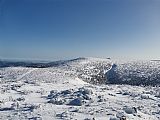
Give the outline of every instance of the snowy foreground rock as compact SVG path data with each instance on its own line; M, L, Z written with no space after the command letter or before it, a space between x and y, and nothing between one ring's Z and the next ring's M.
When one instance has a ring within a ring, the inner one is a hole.
M154 83L152 87L146 82L148 79L153 82L160 81L156 79L159 74L159 62L137 62L117 63L112 61L108 59L88 58L83 58L64 62L59 62L55 64L47 64L47 68L45 64L40 64L36 67L37 64L31 64L29 65L33 67L26 67L28 64L23 64L23 67L16 65L16 67L7 66L7 64L3 64L3 67L0 68L0 119L5 120L60 120L58 119L67 120L135 120L160 120L160 88ZM138 86L126 85L130 82L134 82L134 79L141 83L141 79L137 80L137 75L139 79L145 77L145 86ZM112 73L107 73L112 67L114 68ZM106 84L110 82L114 82L114 84ZM107 74L108 74L108 79L105 78ZM136 76L136 79L131 77ZM115 79L116 77L119 79Z

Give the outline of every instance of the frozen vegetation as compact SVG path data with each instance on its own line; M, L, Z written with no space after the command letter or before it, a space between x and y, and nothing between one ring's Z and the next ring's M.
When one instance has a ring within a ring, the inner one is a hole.
M160 120L160 90L159 86L160 82L160 61L139 61L119 62L108 59L90 58L80 58L72 60L52 62L50 63L42 63L20 62L8 62L0 61L0 119L5 120L61 120L109 120Z

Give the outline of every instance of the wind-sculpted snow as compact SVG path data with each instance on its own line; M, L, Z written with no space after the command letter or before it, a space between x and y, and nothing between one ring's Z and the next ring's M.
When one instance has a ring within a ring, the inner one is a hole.
M118 84L122 84L122 81L126 81L126 79L119 79L122 78L128 78L128 72L132 75L143 77L142 75L147 76L150 72L150 75L154 76L154 73L158 73L158 62L128 62L126 63L114 62L108 59L90 58L80 58L72 60L63 62L64 63L57 66L47 67L42 68L38 67L4 67L0 68L0 119L5 120L75 120L73 119L81 120L160 120L160 88L156 86L142 86L120 85L115 85ZM105 74L108 74L106 82ZM115 83L117 84L106 84L108 83ZM130 83L135 79L131 79Z

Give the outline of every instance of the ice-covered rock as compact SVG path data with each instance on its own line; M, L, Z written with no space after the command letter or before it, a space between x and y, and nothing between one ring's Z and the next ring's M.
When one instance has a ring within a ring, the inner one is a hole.
M89 95L93 93L92 90L88 89L81 87L83 88L79 88L79 92L80 92L84 95L90 94Z
M108 120L121 120L119 118L115 117L110 117L110 119Z
M137 108L133 107L125 107L123 108L126 113L129 114L133 114L137 113Z
M50 100L49 99L48 103L57 104L55 105L60 105L65 104L66 100L64 99L54 99L54 98Z
M117 71L116 73L117 65L115 64L113 64L109 70L105 73L106 79L106 83L117 83L115 82L120 79L119 78Z
M149 95L145 94L142 94L141 97L143 99L149 99Z
M77 98L75 99L71 101L70 101L68 105L79 106L83 105L82 104L82 100L79 98Z

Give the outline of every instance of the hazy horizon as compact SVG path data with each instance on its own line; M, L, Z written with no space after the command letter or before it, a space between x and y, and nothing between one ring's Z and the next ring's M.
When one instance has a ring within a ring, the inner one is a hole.
M160 13L160 1L158 0L110 0L13 0L0 0L0 59L34 60L44 60L51 61L76 58L79 57L95 57L106 58L110 57L116 59L160 59L159 53L160 49Z

